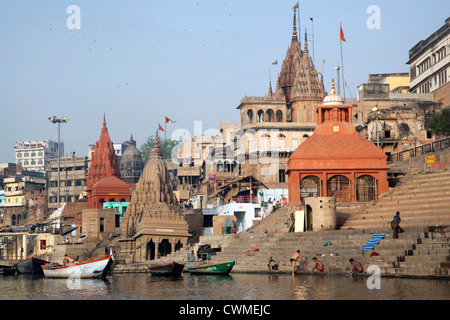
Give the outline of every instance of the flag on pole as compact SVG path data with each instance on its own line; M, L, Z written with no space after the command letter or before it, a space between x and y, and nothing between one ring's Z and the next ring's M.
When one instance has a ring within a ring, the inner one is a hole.
M342 27L342 23L340 26L340 40L346 42L346 39L345 39Z
M170 119L166 116L165 119L165 123L168 123L169 121L173 123L177 122Z
M159 129L160 131L164 131L164 130L160 124L157 125L159 125Z
M291 9L295 11L297 8L298 10L299 5L299 2L297 2L297 4Z
M273 65L278 65L278 60L276 60L276 61L271 64Z

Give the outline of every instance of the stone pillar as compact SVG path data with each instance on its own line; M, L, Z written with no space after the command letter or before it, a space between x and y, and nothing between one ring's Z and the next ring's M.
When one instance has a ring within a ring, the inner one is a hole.
M155 260L159 258L159 249L160 239L155 240L157 239L154 240L155 246Z

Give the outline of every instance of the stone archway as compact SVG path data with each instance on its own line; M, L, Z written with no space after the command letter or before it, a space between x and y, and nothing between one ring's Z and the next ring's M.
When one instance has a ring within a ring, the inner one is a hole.
M319 177L312 175L308 175L301 180L300 185L300 198L303 199L307 197L316 197L321 196L321 181Z
M346 202L351 201L351 180L346 177L342 175L336 175L327 180L327 197L336 197L336 202Z
M358 202L366 202L376 200L377 196L377 192L376 188L377 186L377 182L375 178L373 176L369 175L363 175L359 177L358 177L356 181L356 198Z
M172 253L172 246L169 240L167 239L162 239L158 246L159 257L163 257L168 255Z

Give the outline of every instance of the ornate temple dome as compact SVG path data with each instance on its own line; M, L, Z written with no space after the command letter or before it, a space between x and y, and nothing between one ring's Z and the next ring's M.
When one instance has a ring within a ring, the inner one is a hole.
M330 94L325 97L323 101L323 105L326 106L338 105L342 105L344 104L344 100L343 99L340 95L336 94L335 87L334 79L333 78L332 87Z

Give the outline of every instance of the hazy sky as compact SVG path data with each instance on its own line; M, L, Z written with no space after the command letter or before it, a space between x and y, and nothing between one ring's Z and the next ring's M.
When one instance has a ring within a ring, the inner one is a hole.
M183 0L163 1L141 0L117 1L107 0L14 1L0 2L0 105L1 115L0 162L14 162L14 145L21 140L57 139L57 126L48 121L48 116L67 117L70 121L63 125L61 135L67 153L75 151L77 155L87 155L89 145L98 140L104 112L112 142L129 140L131 133L139 146L150 136L154 135L159 123L163 126L165 115L177 122L167 124L167 138L176 129L185 129L194 136L194 121L202 121L202 131L219 127L220 121L239 121L238 105L244 96L262 96L267 94L270 71L275 88L277 67L271 63L278 59L280 68L291 40L294 0ZM361 0L339 1L300 1L301 33L302 44L306 27L309 35L309 50L313 53L311 16L314 20L314 56L317 71L323 68L326 91L330 89L331 79L337 75L333 67L340 64L339 26L341 22L347 42L343 44L345 78L351 91L345 95L355 97L357 86L366 82L370 73L408 72L408 51L416 44L441 27L450 15L450 0L410 1L367 1ZM367 22L375 12L366 13L370 5L376 5L380 10L379 29L368 29ZM79 17L66 10L74 4L80 9ZM69 29L66 22L80 22L79 29Z

